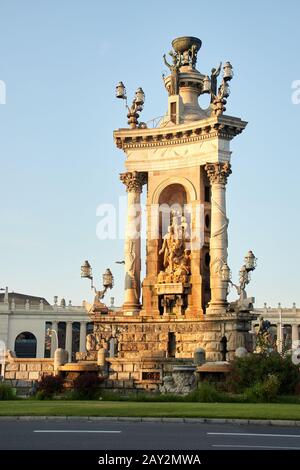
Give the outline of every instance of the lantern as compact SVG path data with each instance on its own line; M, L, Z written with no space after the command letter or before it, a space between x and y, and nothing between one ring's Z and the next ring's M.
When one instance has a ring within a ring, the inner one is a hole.
M134 100L137 105L143 105L145 100L145 95L141 87L140 87L136 90L135 94L135 98Z
M222 281L227 282L229 282L231 278L231 274L229 266L228 267L227 263L223 263L223 264L220 271L221 273L221 277Z
M92 279L92 269L88 261L86 259L81 267L81 277L84 278Z
M207 76L205 76L203 80L203 84L202 93L210 93L211 89L211 82L209 77Z
M114 283L114 279L112 274L109 268L108 268L103 275L103 286L106 288L112 288Z
M223 85L223 96L224 98L228 98L230 94L230 89L228 83L225 81Z
M224 65L223 70L223 77L225 81L230 81L233 77L233 68L230 62L226 62Z
M126 89L122 81L121 81L117 84L116 89L116 97L122 99L126 99Z
M245 266L248 271L252 271L256 268L257 262L257 260L252 251L250 250L246 255L244 259L245 263Z

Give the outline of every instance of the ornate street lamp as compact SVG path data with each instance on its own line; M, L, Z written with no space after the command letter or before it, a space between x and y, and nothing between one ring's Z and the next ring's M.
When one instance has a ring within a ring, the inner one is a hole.
M127 99L126 94L126 89L122 81L121 81L117 84L116 89L116 97L120 99Z
M108 267L103 275L103 286L107 288L108 289L109 287L111 290L114 284L114 278L109 268Z
M203 80L202 94L206 93L210 93L211 91L211 81L209 77L207 76L205 76Z
M135 94L135 98L134 99L135 103L139 106L143 106L145 101L145 95L141 87L140 87L136 90Z
M227 264L228 263L223 262L222 267L221 265L220 272L221 280L235 287L240 298L241 299L246 298L246 294L245 289L246 285L250 282L251 279L250 272L255 270L257 264L257 260L252 251L249 251L244 259L245 263L239 270L239 285L234 284L231 280L231 273L230 269Z
M127 102L126 87L121 80L116 87L116 96L117 98L125 100L125 104L128 112L127 116L128 118L128 123L133 130L138 126L139 111L140 113L143 109L145 100L145 96L144 92L140 86L136 91L134 99L131 106L129 107Z
M105 294L106 293L108 289L112 289L114 284L114 279L113 274L112 274L110 269L108 267L102 276L102 282L104 289L100 290L97 290L93 284L92 268L91 267L90 263L86 260L85 260L81 267L81 278L86 278L91 280L91 289L93 289L96 294L96 298L98 302L99 301L104 298Z
M248 271L252 271L256 268L257 264L257 259L254 255L252 251L250 250L246 255L244 259L245 263L245 266Z
M233 77L233 68L230 62L229 61L225 63L223 67L223 79L226 81L230 81Z
M81 267L81 277L84 278L92 279L92 269L88 261L86 260L85 260Z

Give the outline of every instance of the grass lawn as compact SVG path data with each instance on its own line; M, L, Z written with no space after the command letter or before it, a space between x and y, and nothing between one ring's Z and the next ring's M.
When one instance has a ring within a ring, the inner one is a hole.
M46 401L20 400L18 401L0 401L0 416L16 416L20 415L39 416L51 415L58 416L105 416L109 417L120 416L124 417L128 416L137 417L182 417L227 418L266 419L285 419L300 420L300 404L251 404L229 403L192 403L170 402L127 402L105 401L101 402L97 401Z

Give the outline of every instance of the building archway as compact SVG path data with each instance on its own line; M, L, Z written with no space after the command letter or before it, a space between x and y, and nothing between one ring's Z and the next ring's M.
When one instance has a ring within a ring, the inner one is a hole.
M191 202L197 200L197 192L194 186L191 181L184 177L176 176L178 177L169 177L162 181L156 188L153 192L152 194L151 203L154 204L158 204L159 202L160 196L164 189L172 184L177 184L183 186L186 192L188 202Z
M37 340L34 334L31 333L26 331L21 333L16 337L14 350L15 350L16 357L23 358L34 358L36 357L37 345Z

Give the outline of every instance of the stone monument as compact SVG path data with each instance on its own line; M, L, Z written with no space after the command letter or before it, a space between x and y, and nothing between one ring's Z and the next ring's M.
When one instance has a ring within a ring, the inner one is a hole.
M205 353L206 361L232 360L238 347L248 348L251 343L252 300L229 304L227 299L230 276L223 276L227 268L228 220L226 209L226 187L231 171L231 140L245 129L247 123L239 118L225 115L225 106L229 93L229 83L233 76L231 62L224 63L222 80L216 83L223 67L213 68L209 77L197 70L197 57L202 44L197 37L180 37L172 41L171 62L163 56L170 73L162 76L168 95L168 109L155 128L139 121L137 111L142 111L145 95L141 88L137 90L132 107L127 107L130 128L121 128L114 131L115 146L125 153L125 171L119 176L127 191L128 205L125 247L125 278L123 307L119 310L90 309L90 315L95 325L93 338L88 338L96 359L98 349L107 349L110 386L123 386L127 388L159 388L165 376L169 376L173 368L191 364L195 353L200 347ZM141 282L141 192L146 191L147 228L146 275ZM198 99L203 94L211 95L208 109L201 109ZM125 86L120 82L117 87L117 97L127 100Z

